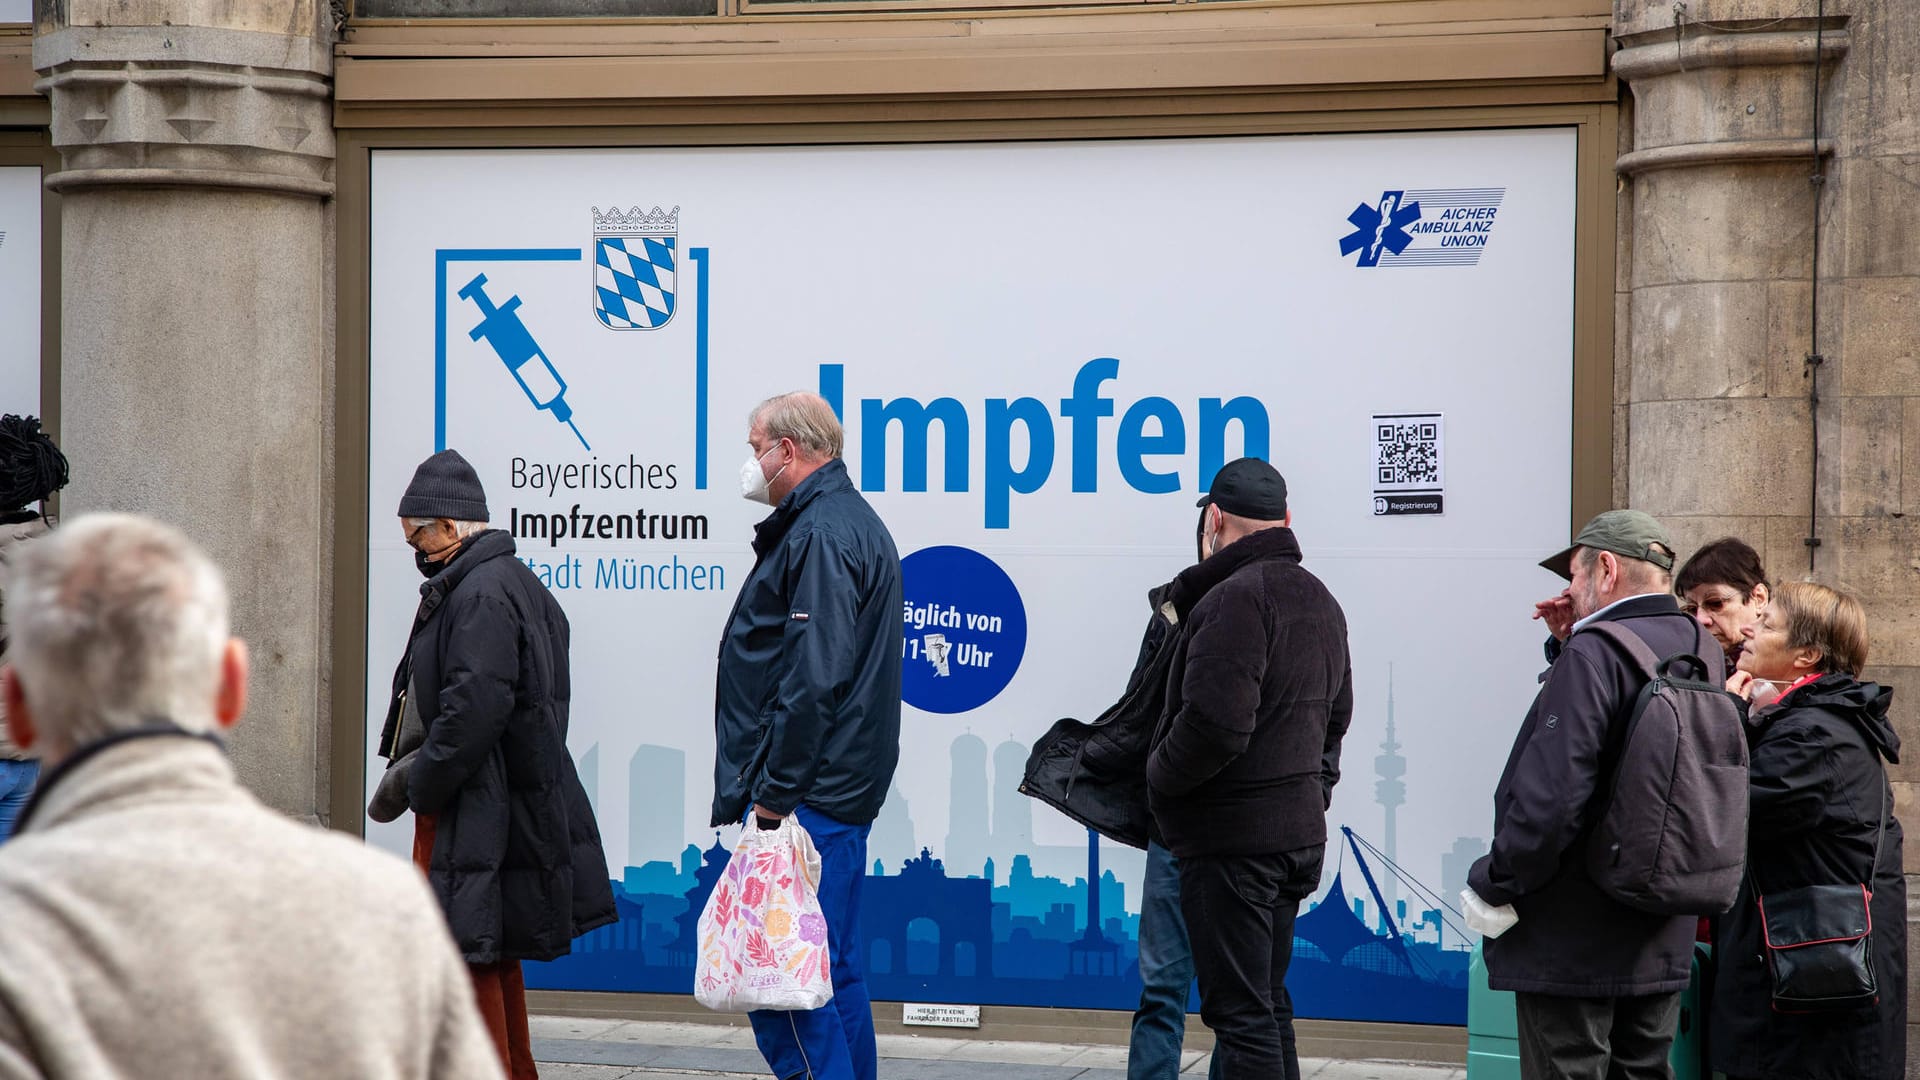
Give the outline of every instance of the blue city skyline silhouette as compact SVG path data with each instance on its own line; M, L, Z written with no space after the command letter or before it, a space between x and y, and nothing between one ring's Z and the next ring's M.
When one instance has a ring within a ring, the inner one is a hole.
M950 831L940 844L917 838L907 801L896 786L872 830L860 935L870 992L875 1000L1133 1010L1138 1001L1138 901L1111 868L1116 859L1136 864L1143 855L1088 833L1084 848L1036 844L1032 840L1033 800L1017 792L1029 748L1009 739L993 750L993 784L989 784L987 743L969 732L951 744ZM1300 1017L1454 1024L1465 1023L1468 941L1440 906L1397 898L1405 889L1432 900L1435 891L1392 871L1398 854L1336 832L1327 855L1336 868L1324 895L1302 907L1288 981ZM699 913L730 857L717 832L705 832L705 846L688 841L673 858L659 858L665 837L684 836L685 752L651 745L639 747L630 763L630 863L613 884L620 921L576 940L572 956L526 967L526 980L534 988L691 994ZM1404 802L1405 763L1391 729L1375 761L1384 828ZM1484 841L1461 837L1442 858L1440 897L1456 895Z

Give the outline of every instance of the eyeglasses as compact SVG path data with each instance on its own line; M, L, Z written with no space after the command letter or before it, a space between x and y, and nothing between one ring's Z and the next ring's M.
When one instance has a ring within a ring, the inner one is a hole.
M1703 609L1712 614L1719 614L1728 608L1751 600L1751 594L1741 596L1736 589L1728 589L1726 592L1707 596L1703 604L1697 604L1690 600L1682 600L1681 605L1683 613L1694 616Z

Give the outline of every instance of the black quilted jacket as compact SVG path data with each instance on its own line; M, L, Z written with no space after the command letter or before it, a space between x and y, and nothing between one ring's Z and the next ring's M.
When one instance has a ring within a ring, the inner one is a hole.
M566 745L570 694L568 621L558 603L516 556L511 535L491 529L469 538L457 557L424 585L407 655L425 736L408 775L408 799L414 812L439 815L428 877L467 962L480 965L510 959L548 960L568 953L573 938L617 919L596 820ZM404 688L408 663L403 661L394 692Z

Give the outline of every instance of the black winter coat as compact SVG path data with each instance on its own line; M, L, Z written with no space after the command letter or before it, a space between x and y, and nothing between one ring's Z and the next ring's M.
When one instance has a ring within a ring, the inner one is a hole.
M1576 632L1567 640L1523 722L1495 791L1495 830L1491 850L1470 868L1468 885L1491 905L1513 904L1520 920L1502 936L1485 941L1483 952L1492 989L1587 997L1635 996L1680 990L1688 984L1698 921L1694 916L1664 916L1633 909L1605 894L1588 875L1586 849L1597 814L1605 805L1626 722L1646 677L1618 646L1596 634ZM1701 657L1713 682L1722 681L1723 650L1667 594L1633 597L1606 611L1605 618L1635 632L1660 658L1686 653Z
M397 699L410 680L426 735L408 773L408 802L416 813L438 815L428 877L467 962L482 965L510 959L549 960L569 953L572 939L617 919L598 827L566 743L570 698L568 622L559 604L515 554L514 539L503 531L489 530L467 538L460 553L424 586L406 658L397 672L389 728L398 716Z
M1323 584L1301 566L1302 554L1291 528L1275 527L1247 535L1174 578L1169 597L1179 621L1169 673L1166 708L1153 739L1147 772L1151 813L1162 843L1177 856L1274 854L1325 844L1325 813L1339 775L1339 752L1353 709L1345 614Z
M1152 738L1165 709L1168 673L1174 651L1174 608L1164 600L1172 585L1163 585L1148 594L1153 614L1143 637L1134 669L1121 699L1089 723L1069 718L1058 721L1034 744L1019 791L1047 803L1106 838L1144 849L1153 834L1148 803L1146 768Z
M716 686L716 759L712 825L738 822L755 802L783 815L804 804L842 822L858 825L874 821L886 797L898 761L902 687L903 590L899 557L888 529L852 484L843 462L836 458L806 477L755 530L756 564L739 592L721 641Z
M1733 909L1718 920L1715 955L1719 966L1709 1029L1713 1068L1735 1076L1806 1080L1895 1080L1906 1075L1907 908L1901 827L1894 815L1882 760L1898 762L1900 740L1886 718L1892 690L1834 673L1792 691L1773 708L1756 710L1749 722L1751 794L1749 873ZM1840 1015L1792 1015L1772 1012L1753 881L1769 892L1807 885L1860 882L1874 854L1874 833L1880 829L1884 799L1886 816L1870 887L1871 957L1880 993L1877 1007Z

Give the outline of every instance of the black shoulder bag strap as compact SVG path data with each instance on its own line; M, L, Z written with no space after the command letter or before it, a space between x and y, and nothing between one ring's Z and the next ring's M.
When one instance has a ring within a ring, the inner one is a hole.
M1873 890L1874 877L1876 873L1887 821L1889 783L1886 774L1884 762L1882 762L1879 776L1882 800L1881 812L1875 833L1874 852L1863 880L1870 898ZM1869 743L1869 748L1878 762L1879 758L1878 752L1873 752Z

